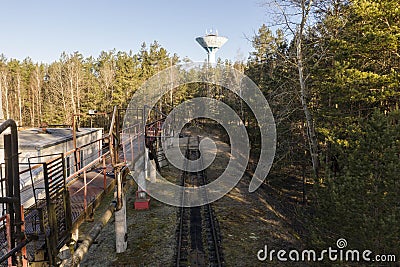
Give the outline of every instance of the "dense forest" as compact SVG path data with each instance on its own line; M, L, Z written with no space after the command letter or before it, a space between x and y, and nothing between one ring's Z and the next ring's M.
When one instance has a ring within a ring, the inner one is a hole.
M39 126L43 124L71 124L73 114L82 114L81 120L85 120L85 116L90 109L106 112L112 110L113 106L125 107L136 89L147 79L160 70L177 63L178 59L176 55L171 55L155 41L147 48L144 42L139 53L115 51L102 52L97 58L90 57L86 58L81 54L77 52L70 54L63 53L58 61L48 64L33 63L29 57L21 62L14 59L7 60L3 54L0 58L0 87L2 94L4 117L15 119L22 126Z
M246 62L219 62L232 66L248 75L260 88L269 102L276 120L278 137L276 158L272 173L283 177L293 170L306 173L308 183L312 185L299 216L307 229L308 243L325 248L332 245L340 237L347 238L353 247L373 250L380 253L400 253L400 179L400 127L399 123L400 77L400 8L396 0L349 0L345 1L279 1L282 5L278 16L281 22L273 27L261 25L257 33L252 39L254 50ZM85 58L78 52L71 54L62 54L59 60L49 64L34 63L28 58L22 61L0 57L0 88L5 118L13 118L23 126L39 126L43 124L71 124L73 114L87 114L88 110L110 111L112 106L126 107L135 90L146 80L159 71L185 60L171 54L155 41L148 47L144 44L137 54L112 50L103 52L96 58L91 57ZM250 111L245 106L241 116L251 120ZM250 133L256 126L256 121L251 121L247 125ZM173 104L185 100L175 93ZM285 7L294 10L295 16L287 15Z

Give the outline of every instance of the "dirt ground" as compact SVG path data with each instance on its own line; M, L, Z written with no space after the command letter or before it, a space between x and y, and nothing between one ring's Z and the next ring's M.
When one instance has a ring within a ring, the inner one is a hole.
M170 266L175 252L175 236L176 214L176 208L159 202L153 199L151 201L151 209L144 211L138 211L134 209L134 194L135 190L132 187L127 196L127 214L128 236L128 246L126 252L119 254L115 254L115 241L114 218L111 218L109 222L96 240L97 244L93 244L81 265L90 267L95 266ZM85 233L90 229L91 223L85 223L80 229L82 239ZM101 213L100 207L97 213Z
M289 200L293 195L299 193L294 189L289 189L279 192L269 185L264 185L252 194L248 192L250 177L246 174L234 189L221 199L212 204L219 222L222 238L222 245L225 262L225 266L265 266L269 265L276 266L302 266L299 264L262 261L257 260L257 252L267 245L269 250L273 249L278 250L283 249L287 250L303 248L302 238L294 221L297 205ZM128 248L126 252L121 254L115 254L115 243L114 220L110 221L97 239L97 243L91 247L81 266L173 266L173 261L176 243L175 236L176 227L177 209L152 199L150 211L134 211L134 190L130 190L127 200L128 240ZM216 179L223 171L229 160L230 147L214 134L205 134L215 140L219 151L213 164L207 170L207 174L210 180ZM164 170L163 176L169 176L167 180L177 180L180 174L177 170L170 166ZM81 228L82 236L90 227L91 223L85 223ZM96 216L101 216L100 206ZM105 201L103 206L107 206L109 202Z
M292 249L299 249L303 247L299 234L293 226L291 218L295 214L286 214L290 212L285 205L285 196L280 196L271 192L271 190L266 190L266 186L261 187L255 193L249 193L248 189L251 178L246 174L239 182L236 187L225 196L213 203L213 206L219 222L222 238L222 245L225 258L226 266L241 266L245 267L256 266L265 266L272 264L275 266L286 266L284 263L263 261L259 261L256 254L267 245L269 251L273 249L277 251L281 249L289 250ZM216 158L217 166L226 166L228 157L221 155ZM213 172L208 172L208 176L211 180L216 179L220 174L223 167L218 170ZM225 150L227 156L229 148L225 143L219 143L219 150ZM296 266L292 262L290 266Z
M278 180L287 188L275 188L270 184L264 184L252 194L248 190L251 178L250 171L244 175L235 188L222 198L216 201L212 204L214 208L220 227L222 238L222 245L226 266L241 266L245 267L274 265L272 266L304 266L307 264L295 263L285 263L279 262L275 259L272 263L268 261L259 261L256 254L267 245L269 251L273 249L277 251L281 249L289 250L294 249L300 249L304 247L298 225L298 223L295 219L296 215L296 209L301 207L292 199L301 200L300 192L297 190L302 187L294 184L300 182L294 177L290 177ZM212 132L205 135L215 140L219 151L212 165L207 170L207 175L210 181L217 179L223 172L229 161L230 155L230 149L229 145L222 141L227 138L221 137L221 133L216 132Z

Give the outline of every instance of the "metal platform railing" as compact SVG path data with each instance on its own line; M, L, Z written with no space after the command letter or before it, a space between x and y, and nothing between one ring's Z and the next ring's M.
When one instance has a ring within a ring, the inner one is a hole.
M78 147L66 152L38 157L28 157L28 163L18 163L18 147L17 132L10 120L0 126L0 133L11 126L11 135L7 135L6 159L6 163L0 165L0 264L11 265L27 265L27 261L34 260L36 249L45 249L48 262L54 264L56 260L56 249L49 246L61 247L59 242L69 240L70 231L76 218L81 214L86 214L94 198L106 191L114 180L121 185L121 181L117 181L122 176L115 174L121 171L128 161L133 163L144 154L145 148L146 134L151 137L150 126L155 126L157 129L153 136L159 136L166 115L159 111L144 109L135 109L133 113L133 123L121 133L122 123L121 116L123 112L115 108L110 123L109 132L102 138ZM63 220L69 216L72 222L65 225ZM57 233L57 240L50 241L52 233ZM66 201L68 201L71 211L66 210ZM149 118L151 122L147 124L143 118ZM62 225L61 230L52 228ZM21 202L26 203L26 207L22 208ZM24 177L22 185L20 181L20 177ZM144 116L147 111L151 117ZM20 165L28 168L19 169ZM64 192L60 198L59 192ZM27 248L29 253L24 253Z

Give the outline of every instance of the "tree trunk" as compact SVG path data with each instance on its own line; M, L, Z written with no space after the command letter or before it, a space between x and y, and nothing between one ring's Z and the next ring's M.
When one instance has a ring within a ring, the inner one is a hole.
M35 117L36 113L35 115L35 90L34 86L31 85L31 110L30 108L31 114L30 113L31 121L31 127L34 127Z
M305 1L302 1L302 19L300 24L298 28L296 39L296 58L298 71L299 75L300 93L301 103L306 120L307 130L307 134L314 174L316 178L318 177L319 169L318 143L314 124L312 115L310 111L307 103L306 80L304 76L303 55L302 39L305 26L306 22L312 3L312 1L309 2L307 8L305 5Z
M64 121L67 122L68 122L68 118L69 119L67 114L68 114L67 110L67 106L66 102L63 79L62 74L62 67L60 64L59 69L59 74L58 78L59 82L59 86L61 90L61 95L64 112Z
M9 103L9 99L8 95L9 97L8 87L7 78L7 74L4 74L3 78L4 80L5 97L6 109L6 119L9 119L10 118Z
M3 121L4 121L5 117L4 119L3 106L2 98L3 90L3 78L1 77L3 77L3 73L1 73L2 76L0 76L0 120Z
M42 78L41 80L40 70L38 66L37 65L36 80L36 87L37 91L36 98L36 102L38 106L37 107L37 122L40 123L41 119L41 100L42 102L41 95L41 85ZM40 126L39 124L38 126Z
M19 119L20 125L24 124L23 123L22 118L22 105L21 88L21 76L19 72L17 75L17 86L18 102Z
M319 168L318 147L317 136L316 136L314 124L312 115L309 109L307 104L306 93L306 86L304 78L303 66L302 59L301 45L298 44L297 51L298 68L299 76L300 89L301 97L300 95L303 111L305 115L307 127L307 132L309 147L313 168L314 173L317 178L318 176Z
M73 114L76 114L77 113L76 110L75 93L74 94L73 78L72 73L69 73L69 83L71 98L71 103L73 110ZM70 71L72 71L71 69Z
M77 63L76 69L75 67L76 82L75 80L76 93L77 101L76 99L77 105L77 111L79 114L80 110L81 102L80 89L79 87L80 83L79 68Z

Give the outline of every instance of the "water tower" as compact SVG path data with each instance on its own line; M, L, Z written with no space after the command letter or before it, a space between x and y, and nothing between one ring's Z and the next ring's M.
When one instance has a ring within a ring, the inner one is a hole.
M228 40L226 37L218 36L218 32L213 33L211 30L208 34L207 32L206 35L202 37L197 37L196 40L207 52L208 56L208 63L215 63L215 55L221 46L225 44Z

